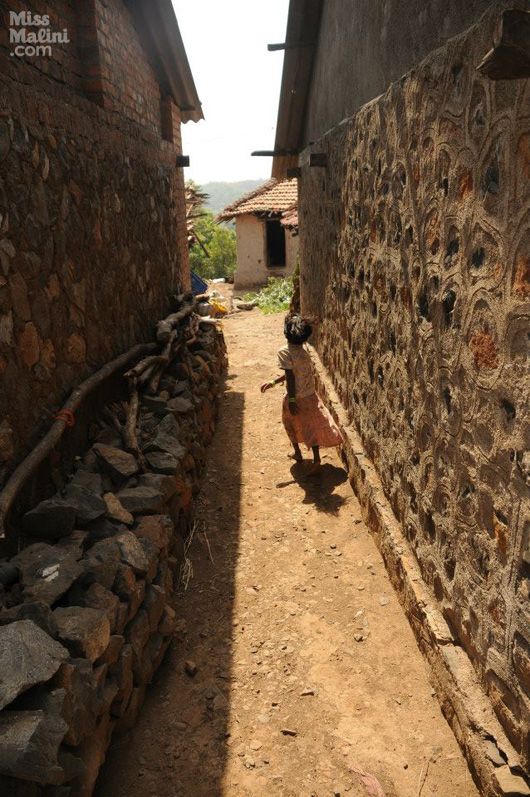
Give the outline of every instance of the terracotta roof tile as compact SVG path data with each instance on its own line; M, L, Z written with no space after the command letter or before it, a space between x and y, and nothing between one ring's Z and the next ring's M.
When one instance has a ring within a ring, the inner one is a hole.
M225 208L217 217L217 221L225 221L239 215L250 213L280 213L293 207L297 202L297 179L280 181L272 179Z
M298 208L296 204L283 213L281 218L281 222L282 226L292 229L298 229Z

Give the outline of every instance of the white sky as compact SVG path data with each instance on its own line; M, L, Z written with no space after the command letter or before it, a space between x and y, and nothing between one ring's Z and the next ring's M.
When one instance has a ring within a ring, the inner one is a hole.
M284 51L267 52L267 43L284 42L287 20L288 0L172 0L199 96L201 100L205 119L197 123L189 122L183 125L183 153L190 156L190 167L185 170L185 177L202 184L211 181L233 181L270 177L272 158L250 157L250 151L273 149Z

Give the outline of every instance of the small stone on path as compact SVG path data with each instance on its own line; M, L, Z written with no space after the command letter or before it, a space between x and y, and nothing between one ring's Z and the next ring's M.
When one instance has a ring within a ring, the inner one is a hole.
M185 673L192 678L197 674L198 668L194 661L188 660L184 662L184 667Z

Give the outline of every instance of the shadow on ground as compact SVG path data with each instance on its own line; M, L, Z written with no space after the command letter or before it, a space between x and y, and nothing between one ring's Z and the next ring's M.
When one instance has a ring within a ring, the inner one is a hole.
M201 495L198 500L196 532L189 554L193 571L187 590L176 596L175 607L180 620L176 637L149 690L136 727L128 733L115 738L99 777L95 797L145 797L185 797L221 794L227 751L233 622L234 574L238 556L240 521L241 465L244 395L227 387L222 403L220 421L211 447ZM191 672L195 666L198 670L193 677L186 673L186 661Z
M340 509L348 499L334 492L335 488L347 481L347 473L343 468L335 466L329 463L323 463L317 475L308 475L307 462L301 463L295 462L290 469L293 479L289 481L277 483L276 487L282 489L296 482L303 489L305 494L302 503L313 505L318 511L328 514L337 515Z

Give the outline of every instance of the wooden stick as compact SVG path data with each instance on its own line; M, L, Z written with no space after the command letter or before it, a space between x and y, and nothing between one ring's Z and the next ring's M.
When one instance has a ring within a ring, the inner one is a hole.
M179 330L173 330L170 335L169 339L166 344L162 353L160 367L154 369L153 374L148 384L147 391L148 393L153 394L157 392L161 378L168 364L176 355L178 349L174 352L172 351L174 344L178 341L179 335Z
M125 374L125 378L136 380L141 376L149 369L153 366L163 362L163 356L159 354L148 357L142 360Z
M131 382L130 387L130 399L126 406L126 418L123 430L123 436L126 447L136 456L139 462L141 470L145 472L146 466L145 459L139 445L137 433L137 428L139 408L139 392L136 384Z
M50 453L61 438L66 427L66 421L63 418L56 420L43 438L28 456L18 466L0 492L0 539L5 539L6 535L5 525L7 516L20 490L25 482ZM72 393L62 409L75 413L87 396L113 374L125 368L140 357L156 350L158 344L151 343L137 345L108 363L79 385Z
M123 438L123 427L121 423L118 418L117 414L108 406L103 408L102 413L110 422L119 435Z
M166 343L169 339L172 331L176 327L186 318L194 312L196 305L196 300L194 300L175 313L172 314L157 324L156 338L160 342Z

